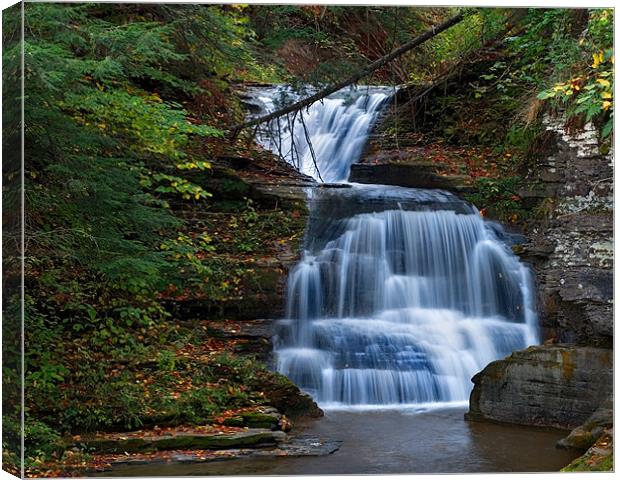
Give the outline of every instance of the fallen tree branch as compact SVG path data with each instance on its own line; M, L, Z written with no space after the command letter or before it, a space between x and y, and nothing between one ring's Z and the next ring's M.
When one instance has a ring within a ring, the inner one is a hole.
M275 111L263 116L255 118L243 124L235 126L231 128L231 137L234 139L241 130L263 123L267 122L308 106L347 86L355 83L364 77L392 61L396 58L418 46L442 32L462 21L465 17L465 13L461 12L448 20L430 29L386 55L371 63L348 78L342 81L327 87L323 89L311 96L283 108Z
M304 133L309 149L315 170L321 182L324 182L319 169L317 162L316 156L314 150L304 119L303 115L303 111L300 111L300 118Z

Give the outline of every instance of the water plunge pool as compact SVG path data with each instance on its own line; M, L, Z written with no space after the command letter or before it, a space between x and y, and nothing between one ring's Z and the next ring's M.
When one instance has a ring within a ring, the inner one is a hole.
M579 454L555 448L555 442L568 433L560 430L464 421L463 415L467 408L461 405L457 407L432 409L425 411L419 409L327 410L324 418L297 425L292 435L310 435L343 442L341 448L331 455L314 457L270 457L220 461L198 464L139 465L117 467L103 475L111 476L258 475L376 474L512 472L546 472L557 471L572 461Z

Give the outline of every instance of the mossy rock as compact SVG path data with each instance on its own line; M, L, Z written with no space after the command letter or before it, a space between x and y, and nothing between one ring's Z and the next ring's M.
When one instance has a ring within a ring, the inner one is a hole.
M291 418L309 417L314 418L320 417L325 414L318 406L310 396L304 393L292 382L286 377L280 374L270 372L269 374L259 376L251 387L265 392L270 405L274 406L280 412Z
M230 417L225 419L222 423L224 426L235 427L241 427L245 426L244 420L243 417L239 416L233 416L235 417Z
M606 429L613 427L613 410L607 405L599 408L588 418L584 424L572 430L568 436L558 441L557 446L561 448L574 449L584 451L588 449L604 434Z
M253 428L266 428L273 429L277 428L280 415L276 414L261 413L255 412L244 414L242 416L246 426Z
M244 427L275 430L278 429L278 423L281 417L278 413L248 412L250 413L242 413L239 415L227 418L223 421L223 425L234 427Z
M84 447L88 450L98 452L107 453L140 452L154 450L151 444L144 438L95 438L93 439L80 441L68 446L75 447Z
M591 431L586 431L579 427L572 431L569 436L562 439L557 442L557 446L561 448L570 448L585 451L593 445L596 440L596 438Z

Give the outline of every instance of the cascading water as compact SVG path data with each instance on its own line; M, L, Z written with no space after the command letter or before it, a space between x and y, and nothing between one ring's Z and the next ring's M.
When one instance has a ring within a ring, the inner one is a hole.
M304 257L289 275L287 317L280 322L276 343L277 369L314 397L323 406L386 406L467 401L471 388L471 377L492 361L538 341L530 274L508 247L501 227L483 220L476 209L448 192L353 184L341 189L321 189L312 193ZM300 153L309 150L307 139L314 145L316 162L325 181L345 181L350 165L358 159L379 108L387 96L386 91L362 94L349 104L340 95L313 106L305 122L307 133L298 146ZM262 91L263 103L274 106L277 89ZM302 170L312 173L305 153L299 157ZM273 143L263 143L278 152ZM295 125L292 135L299 136Z
M350 165L361 156L369 132L381 107L394 91L392 87L361 87L356 89L343 90L301 111L293 118L281 117L258 132L258 140L263 146L280 155L303 173L325 182L343 182L348 179ZM292 103L300 98L291 88L281 87L258 88L254 90L265 111L273 111L284 104Z

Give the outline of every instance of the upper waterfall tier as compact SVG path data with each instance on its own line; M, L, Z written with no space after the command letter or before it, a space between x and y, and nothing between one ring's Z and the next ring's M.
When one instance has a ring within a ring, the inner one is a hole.
M367 137L381 107L391 97L394 87L356 87L339 91L305 109L272 121L259 129L257 139L261 145L279 155L297 168L301 172L324 182L345 182L348 178L351 164L357 161L362 153ZM289 87L278 86L267 88L254 88L253 92L259 100L261 106L260 115L272 112L299 99L299 95Z

